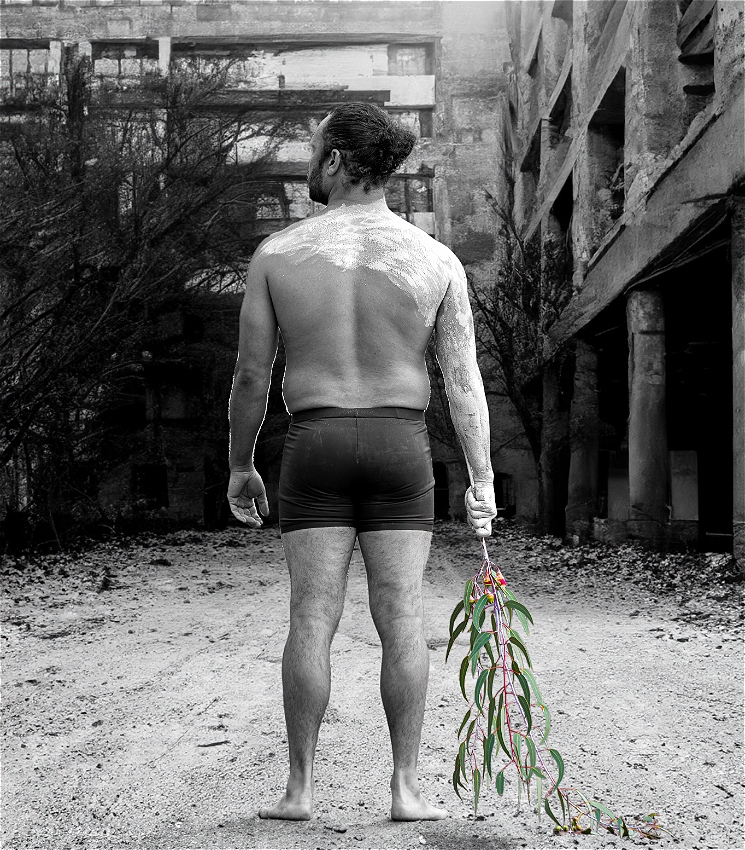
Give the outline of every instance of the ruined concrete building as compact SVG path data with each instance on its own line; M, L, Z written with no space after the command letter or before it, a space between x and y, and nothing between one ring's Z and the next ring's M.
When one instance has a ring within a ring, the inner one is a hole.
M94 75L132 92L145 76L166 75L183 62L232 63L225 104L244 104L253 97L303 116L303 136L284 146L258 201L268 233L312 212L305 184L307 138L332 105L345 99L372 99L412 128L420 138L415 153L387 189L388 206L455 250L479 290L494 288L505 253L496 207L507 208L522 240L537 239L543 260L560 245L565 261L565 301L546 338L546 358L566 355L561 400L550 409L544 396L543 419L564 417L566 429L554 452L566 459L555 468L554 529L611 540L635 538L729 550L745 555L745 232L743 228L743 3L739 0L532 0L524 2L315 2L223 0L5 0L0 3L0 83L5 97L42 78L54 79L69 48L90 58ZM195 415L195 390L175 366L148 365L142 416L142 453L123 463L103 495L112 500L146 496L177 518L215 520L223 503L227 447L224 418L232 364L230 356L211 379L215 414L209 423ZM520 418L486 361L498 505L530 523L538 516L540 483ZM434 439L437 514L458 515L466 483L457 451ZM235 351L238 303L227 301L203 330ZM281 438L263 443L259 457L273 500L276 495ZM188 316L164 316L160 324L165 343L188 338ZM280 434L287 417L275 393L268 414ZM158 427L157 453L146 436Z
M573 295L549 331L548 355L569 344L575 355L566 510L567 531L582 534L592 530L597 538L688 542L709 549L745 554L745 203L743 3L735 0L548 1L510 4L507 13L513 71L503 117L504 134L514 158L513 212L524 236L536 235L544 247L563 240L571 254Z

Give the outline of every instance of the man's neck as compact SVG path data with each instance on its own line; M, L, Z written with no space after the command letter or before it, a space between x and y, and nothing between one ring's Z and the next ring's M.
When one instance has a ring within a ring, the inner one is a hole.
M342 207L375 205L388 207L386 206L383 188L366 193L362 191L357 192L341 193L337 196L331 195L326 208L327 211Z

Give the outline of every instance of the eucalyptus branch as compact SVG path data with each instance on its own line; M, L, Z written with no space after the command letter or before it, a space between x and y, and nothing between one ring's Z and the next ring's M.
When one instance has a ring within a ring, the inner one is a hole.
M507 587L502 573L488 555L486 544L482 539L483 556L478 572L466 582L463 599L458 602L451 616L446 660L459 636L469 628L469 649L461 663L459 677L460 688L468 707L457 733L460 742L455 760L452 782L456 795L471 787L475 812L482 791L492 780L499 796L504 792L506 771L513 767L517 775L519 800L521 788L529 795L535 781L536 809L539 819L543 810L555 824L554 832L590 833L603 831L625 837L633 833L645 838L658 839L665 831L655 813L634 820L619 816L597 800L590 799L577 789L561 785L565 770L564 760L558 750L545 746L551 727L550 715L535 678L525 638L533 621L530 612ZM497 770L493 767L494 755L502 752L509 761ZM476 682L473 692L465 686L469 670ZM461 613L464 619L455 624Z

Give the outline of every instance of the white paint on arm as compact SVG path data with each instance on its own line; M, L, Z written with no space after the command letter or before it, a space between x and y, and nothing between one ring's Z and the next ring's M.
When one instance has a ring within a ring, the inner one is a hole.
M473 318L468 295L466 275L460 261L452 254L450 283L437 314L435 330L436 346L436 355L443 374L452 421L465 455L472 486L493 481L490 452L489 414L482 379L477 362Z

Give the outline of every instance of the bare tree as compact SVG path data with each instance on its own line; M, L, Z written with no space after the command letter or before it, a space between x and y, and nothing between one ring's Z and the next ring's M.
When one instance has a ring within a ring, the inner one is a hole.
M563 529L563 491L566 487L568 456L568 414L571 395L571 352L564 348L549 359L543 353L548 330L571 297L571 256L567 242L544 240L542 245L538 235L524 240L514 219L512 203L512 184L508 157L502 157L506 163L505 182L508 188L507 197L501 202L486 193L497 218L498 234L502 252L494 286L480 287L469 280L474 314L477 342L486 384L499 387L514 405L533 455L539 486L539 525L546 531L560 534Z
M151 318L168 302L236 286L256 243L255 182L265 171L278 144L292 132L286 119L259 112L228 111L219 103L227 69L207 74L188 68L145 82L134 95L94 84L88 59L67 53L59 87L27 90L17 105L21 117L0 148L3 204L0 210L0 459L5 478L0 487L8 508L50 517L59 500L89 494L96 445L117 427L109 414L141 379L143 352L152 334ZM257 154L236 168L236 149L253 138Z

